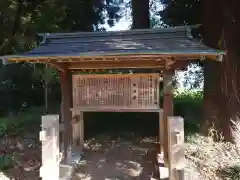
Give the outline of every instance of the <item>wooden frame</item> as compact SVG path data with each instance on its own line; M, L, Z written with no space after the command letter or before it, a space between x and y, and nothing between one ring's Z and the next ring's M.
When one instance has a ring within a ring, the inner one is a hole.
M168 148L167 123L167 117L172 116L173 114L173 106L172 83L172 78L174 74L174 64L177 65L175 61L170 65L164 60L163 72L164 90L164 98L163 107L164 111L159 108L151 109L137 109L131 108L133 109L126 108L110 109L104 108L106 109L84 109L77 107L73 107L72 81L72 77L71 70L67 64L62 64L60 74L60 81L62 89L62 96L63 114L62 114L64 125L64 152L65 162L68 162L68 159L71 159L71 153L67 153L71 151L72 142L71 141L73 135L78 140L80 144L80 149L84 148L83 147L84 141L84 120L83 116L84 112L103 111L107 112L111 111L118 112L158 112L159 114L160 131L159 135L161 140L159 148L159 153L164 154L164 162L165 166L168 166ZM76 116L82 120L77 122L73 123L72 114ZM80 128L75 131L77 132L73 132L73 126L77 126L76 125ZM186 61L187 63L180 63L181 67L183 67L190 61ZM87 69L93 66L90 64L82 69ZM124 76L138 76L136 73L131 75L121 75ZM103 76L111 76L113 77L117 75L100 75ZM144 63L138 66L140 67L144 67ZM87 75L90 77L93 77L97 75ZM161 74L158 74L159 78L159 83ZM156 67L157 69L160 67Z

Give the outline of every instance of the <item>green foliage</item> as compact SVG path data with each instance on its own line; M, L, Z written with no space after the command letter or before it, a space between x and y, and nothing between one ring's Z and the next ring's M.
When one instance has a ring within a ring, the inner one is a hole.
M190 25L199 24L201 21L201 16L200 1L198 0L174 0L176 1L168 0L160 0L164 8L163 10L159 12L161 19L164 23L170 26L177 26Z
M1 155L0 156L0 170L7 170L11 168L13 163L13 159L12 161L14 154L3 154Z
M57 81L57 79L58 75L57 70L42 64L34 64L34 67L32 69L33 77L34 77L42 82L43 86L46 84L48 84L53 81Z
M203 97L203 93L200 91L195 92L193 91L183 91L185 92L176 93L174 100L174 114L178 116L180 116L184 118L185 131L188 133L194 132L198 132L202 118L202 113L203 115L202 109Z
M0 5L0 55L6 55L25 52L35 47L40 39L36 38L36 33L45 33L81 31L92 31L105 30L103 26L106 22L111 26L118 22L122 15L121 8L121 4L123 4L123 0L101 0L97 1L83 0L70 0L66 1L58 0L39 1L21 0L1 0ZM48 92L48 98L53 97L49 102L53 99L60 102L60 98L59 94L60 90L57 80L56 72L47 68L42 68L38 66L33 70L32 66L25 63L11 64L4 66L0 62L0 116L9 112L21 110L24 103L27 107L43 105L44 103L44 98ZM47 85L46 89L43 84Z
M85 113L84 116L86 120L86 135L89 136L93 135L97 133L105 132L109 132L117 134L126 132L145 133L143 134L156 135L158 132L158 113L114 113L110 112L104 113L92 113ZM174 115L183 117L185 121L185 133L196 133L198 130L202 115L202 92L195 92L185 91L187 92L177 93L174 98ZM0 118L0 136L9 135L13 135L22 134L28 132L37 132L40 130L41 116L44 115L44 108L31 108L25 110L17 115L10 115L4 118ZM54 113L58 113L58 105L57 108L52 111Z
M43 116L43 110L40 108L30 108L24 112L20 113L17 115L10 115L6 117L2 118L0 118L0 137L5 135L14 136L21 134L34 132L38 132L40 130L41 118L42 114Z
M223 170L224 179L235 180L239 180L240 178L240 166L238 165L234 165L236 166L228 167L227 168Z

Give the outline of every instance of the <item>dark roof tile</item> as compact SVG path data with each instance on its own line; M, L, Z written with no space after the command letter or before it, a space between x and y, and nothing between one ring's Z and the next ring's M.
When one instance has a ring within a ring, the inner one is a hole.
M41 34L41 36L45 36L45 41L38 47L34 49L19 56L14 57L21 57L28 56L26 57L39 56L82 56L105 55L119 55L128 53L131 54L142 53L149 54L147 53L162 54L223 54L223 51L219 51L208 47L204 45L200 42L193 40L189 35L189 27L174 27L169 28L161 28L153 29L133 30L124 31L108 32L89 32L71 33Z

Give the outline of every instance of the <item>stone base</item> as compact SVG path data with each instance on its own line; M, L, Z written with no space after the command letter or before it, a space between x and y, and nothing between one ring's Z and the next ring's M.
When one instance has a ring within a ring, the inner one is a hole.
M164 157L163 153L159 154L158 153L157 159L158 157L159 172L159 177L160 175L159 179L162 180L168 180L169 178L169 171L168 167L165 167L164 164Z
M159 172L160 176L159 179L162 180L168 180L169 178L169 172L168 168L164 167L159 167Z
M59 180L71 180L74 172L74 168L70 165L60 164L59 177L60 175Z

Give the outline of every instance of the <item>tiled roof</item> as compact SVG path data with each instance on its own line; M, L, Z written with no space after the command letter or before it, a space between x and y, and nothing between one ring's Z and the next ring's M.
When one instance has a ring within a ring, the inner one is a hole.
M200 42L193 39L189 34L189 27L172 27L170 28L160 28L152 29L134 30L110 32L90 32L68 33L64 33L42 34L44 41L37 47L31 51L25 53L20 55L15 55L14 58L23 57L40 57L63 56L98 56L111 55L134 54L139 54L137 53L146 54L201 54L214 55L223 54L223 51L216 50L208 47L204 45Z

